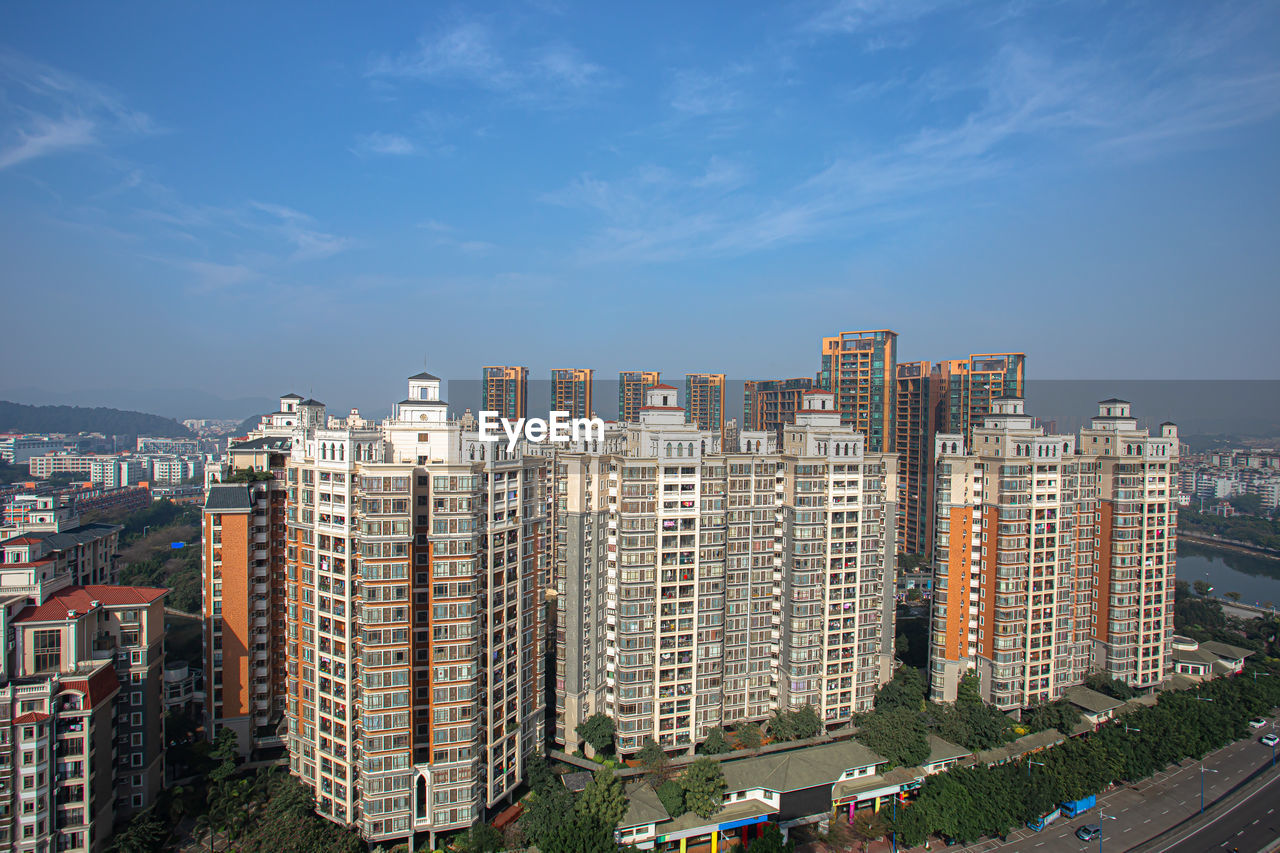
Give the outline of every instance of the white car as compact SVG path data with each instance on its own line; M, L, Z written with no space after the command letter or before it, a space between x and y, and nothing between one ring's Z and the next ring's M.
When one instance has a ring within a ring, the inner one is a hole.
M1267 721L1263 719L1259 718L1260 719L1254 719L1249 721L1249 726L1255 729L1259 729L1264 727L1267 725Z
M1266 746L1275 747L1280 741L1280 736L1273 733L1269 733L1260 738L1260 742Z

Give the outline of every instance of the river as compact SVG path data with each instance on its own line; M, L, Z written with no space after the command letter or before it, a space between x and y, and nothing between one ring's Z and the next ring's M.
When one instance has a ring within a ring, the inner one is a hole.
M1180 540L1177 546L1177 579L1191 583L1201 579L1214 587L1213 596L1222 597L1228 592L1240 593L1241 602L1266 606L1266 601L1280 606L1280 561L1231 551L1220 550Z

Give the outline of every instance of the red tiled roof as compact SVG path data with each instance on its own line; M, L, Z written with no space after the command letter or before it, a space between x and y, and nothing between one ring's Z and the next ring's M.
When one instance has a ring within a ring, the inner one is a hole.
M652 386L650 386L650 390L655 389L674 390L678 390L673 386L664 383L660 383Z
M833 394L834 392L824 389L808 389L803 392L804 395L817 394Z
M63 682L64 688L80 692L85 695L85 706L90 709L98 706L113 694L119 688L119 680L112 666L104 666L86 679L70 679Z
M13 719L13 724L24 724L42 722L50 719L50 715L42 712L28 712Z
M14 623L64 620L69 610L75 610L79 613L89 612L92 602L96 601L105 607L138 606L150 604L168 593L168 589L136 586L87 585L67 587L57 592L38 607L25 609L14 619Z
M0 541L0 544L8 545L31 544L37 544L43 540L39 538L30 536L19 536L13 538Z

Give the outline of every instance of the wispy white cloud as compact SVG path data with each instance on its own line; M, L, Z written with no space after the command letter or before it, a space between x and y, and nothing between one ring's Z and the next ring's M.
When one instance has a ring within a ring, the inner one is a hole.
M424 34L413 49L402 53L379 55L370 62L366 76L376 79L424 82L435 85L474 88L533 106L563 106L607 84L607 75L602 67L586 59L573 46L560 42L545 43L531 48L517 45L514 39L506 39L487 23L477 19L463 21L452 26Z
M9 168L34 159L62 152L84 149L121 139L156 133L160 128L147 113L127 107L120 98L103 87L50 66L10 53L0 53L0 86L6 95L0 105L0 169Z
M419 153L419 148L414 142L404 135L391 133L374 132L358 136L354 149L356 153L365 154L399 156L406 156Z
M819 34L866 34L885 27L906 24L927 16L943 7L955 4L954 0L826 0L815 9L802 22L799 29L804 32Z
M324 232L314 227L314 219L309 215L282 205L252 201L250 207L278 220L276 224L264 226L280 235L295 248L288 257L288 261L297 262L325 259L355 246L354 240Z
M1117 150L1129 157L1156 157L1175 147L1209 142L1218 132L1280 116L1280 68L1275 61L1230 60L1235 39L1208 31L1194 44L1155 45L1150 55L1137 56L1104 48L1060 50L1030 40L1008 40L977 73L953 83L927 111L935 118L893 137L848 140L844 151L799 180L744 187L737 163L711 161L703 171L687 170L664 181L645 180L636 172L618 176L580 175L560 189L541 196L544 202L590 211L596 223L578 257L585 262L659 261L747 254L771 247L874 232L885 224L962 203L956 193L1049 161L1113 161ZM845 14L898 15L880 3L844 4Z
M58 151L83 147L96 144L97 140L94 122L88 118L68 116L57 118L35 115L30 118L27 126L18 128L16 132L16 140L8 147L0 151L0 169L4 169L34 158Z
M696 116L702 116L732 112L740 109L746 104L746 98L742 85L742 78L751 71L746 65L734 65L719 71L712 72L701 69L683 69L675 72L670 93L670 106L678 112Z
M261 282L264 278L261 272L241 264L227 264L201 260L162 258L161 261L184 271L190 275L192 288L197 291L208 292L222 291L251 283Z
M495 244L490 242L462 236L459 229L447 223L434 219L419 223L416 227L431 234L428 243L433 246L448 248L470 256L477 256L489 254L498 248Z

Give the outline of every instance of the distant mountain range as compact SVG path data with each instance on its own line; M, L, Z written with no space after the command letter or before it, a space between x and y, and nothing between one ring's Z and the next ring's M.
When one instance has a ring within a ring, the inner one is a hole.
M0 400L0 432L63 433L98 432L110 435L142 435L172 437L192 437L193 433L177 421L157 415L104 407L32 406Z
M274 411L279 408L278 398L262 397L246 397L225 399L203 391L191 389L154 389L150 390L96 389L62 392L27 386L9 389L0 389L0 399L12 400L31 405L103 406L154 413L177 420L190 419L241 419L257 413Z

